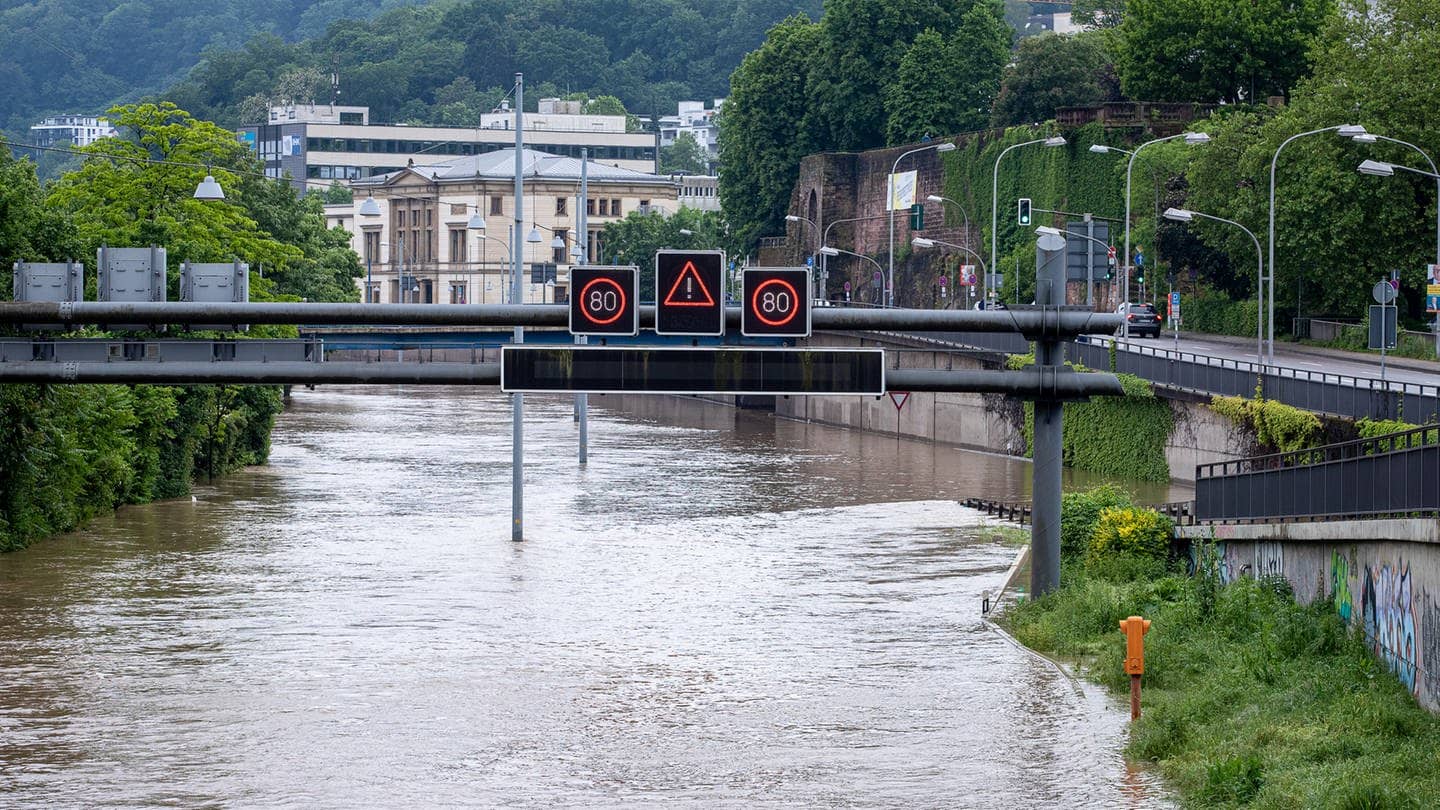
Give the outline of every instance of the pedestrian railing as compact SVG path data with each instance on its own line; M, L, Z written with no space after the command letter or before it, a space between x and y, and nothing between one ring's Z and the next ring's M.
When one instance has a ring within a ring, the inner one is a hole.
M1440 517L1440 427L1431 426L1401 432L1309 449L1201 465L1197 466L1195 508L1197 522L1257 522L1304 519L1336 519L1378 517Z

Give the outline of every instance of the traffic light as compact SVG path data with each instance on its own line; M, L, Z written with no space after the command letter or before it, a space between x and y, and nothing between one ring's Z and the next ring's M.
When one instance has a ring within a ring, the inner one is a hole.
M1143 265L1137 265L1135 268L1135 274L1136 282L1143 285L1145 282L1145 271Z
M916 203L911 205L910 216L910 228L913 230L923 230L924 226L924 211L923 204Z
M1031 224L1032 217L1031 214L1031 198L1019 198L1017 202L1018 204L1018 223L1022 226L1027 226Z

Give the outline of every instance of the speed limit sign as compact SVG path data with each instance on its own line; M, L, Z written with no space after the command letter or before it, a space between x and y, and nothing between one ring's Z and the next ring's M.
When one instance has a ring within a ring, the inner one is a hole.
M742 273L742 335L750 337L808 337L811 331L810 318L811 288L809 268L747 268Z
M571 268L569 312L569 331L575 335L638 335L638 308L637 297L638 269L633 266L579 267Z

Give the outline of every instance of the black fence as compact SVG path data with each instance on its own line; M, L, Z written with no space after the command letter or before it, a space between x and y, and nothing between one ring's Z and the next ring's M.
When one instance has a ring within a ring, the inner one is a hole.
M1196 521L1221 522L1261 522L1269 520L1324 519L1395 516L1412 517L1440 517L1440 427L1434 426L1311 449L1197 466L1195 513Z

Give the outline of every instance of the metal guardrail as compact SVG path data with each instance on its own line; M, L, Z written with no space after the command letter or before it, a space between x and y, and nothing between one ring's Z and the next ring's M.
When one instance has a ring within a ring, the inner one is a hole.
M1391 516L1440 517L1440 426L1427 427L1315 448L1197 466L1195 520L1207 522L1261 522L1274 520L1329 519Z
M962 502L965 507L982 511L987 514L996 516L1003 520L1011 521L1023 526L1032 523L1032 505L1028 502L1008 502L977 498L967 498Z
M1169 388L1219 395L1254 397L1258 388L1264 397L1306 410L1348 418L1397 419L1419 424L1440 421L1440 386L1377 379L1283 367L1132 344L1115 352L1115 372L1132 374ZM1111 366L1109 344L1077 342L1067 344L1067 359L1093 369L1106 370Z

